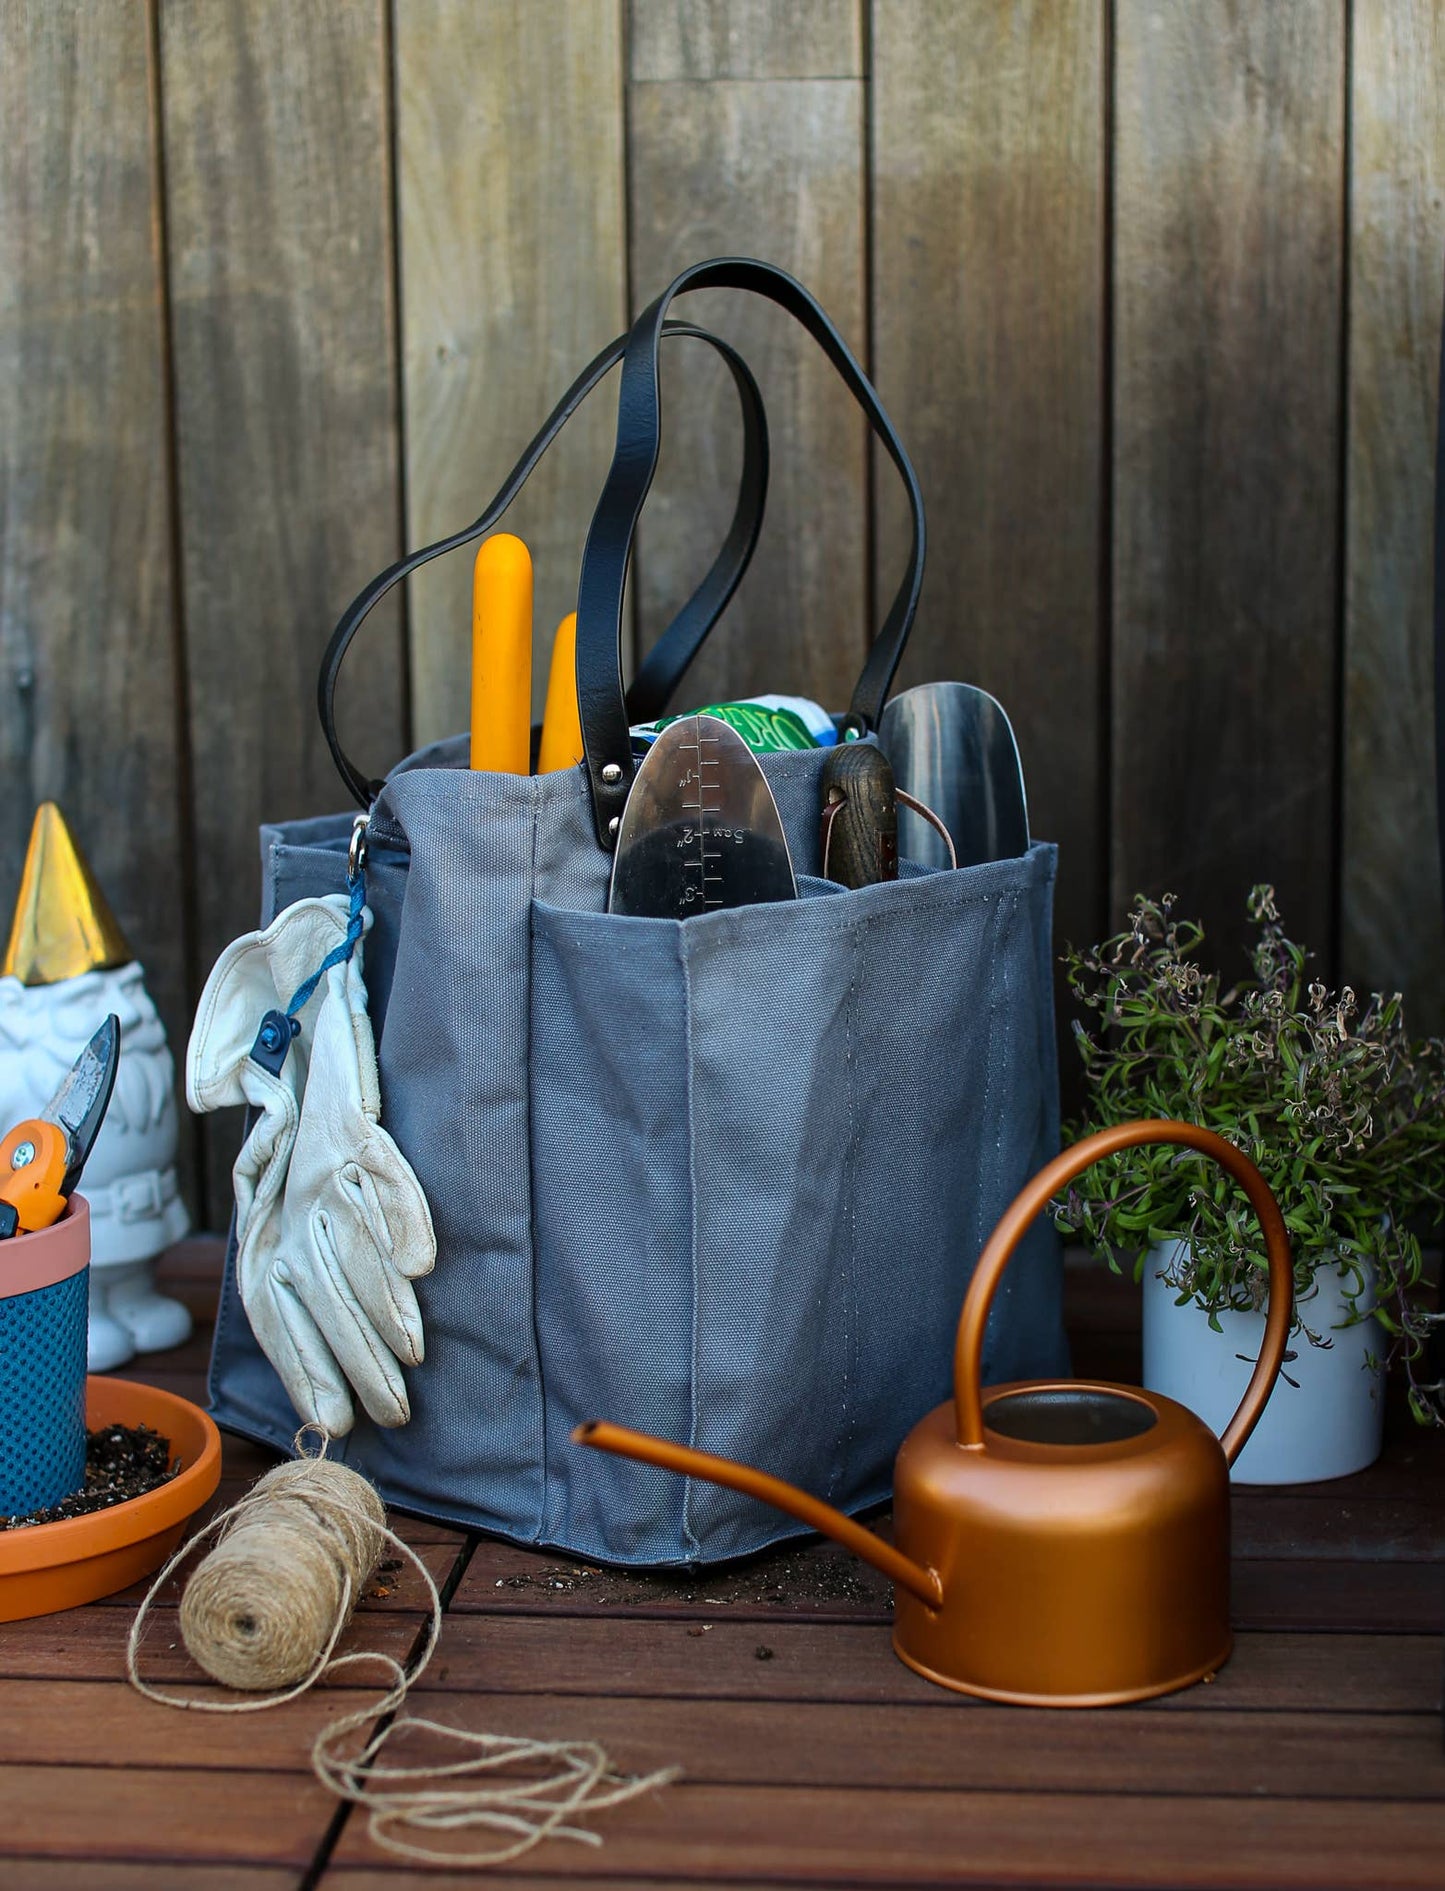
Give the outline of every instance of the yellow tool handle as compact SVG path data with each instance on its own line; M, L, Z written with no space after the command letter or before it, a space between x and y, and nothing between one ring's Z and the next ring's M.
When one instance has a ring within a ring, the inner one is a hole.
M475 559L473 581L471 724L471 769L528 775L530 767L530 710L533 585L532 562L524 542L511 534L495 534L482 542Z
M558 627L552 649L537 772L546 773L568 768L582 760L584 753L576 688L575 655L577 617L575 611L564 618Z

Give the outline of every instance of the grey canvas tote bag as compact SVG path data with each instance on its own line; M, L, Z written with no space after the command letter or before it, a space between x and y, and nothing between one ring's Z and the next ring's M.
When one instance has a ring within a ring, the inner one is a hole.
M904 481L914 524L906 572L839 729L865 740L875 726L916 610L925 545L915 474L872 387L821 309L794 279L755 261L724 259L690 268L581 376L477 525L394 566L365 591L339 624L322 673L322 719L345 782L368 814L366 979L379 1048L384 1120L426 1187L439 1244L435 1273L416 1284L426 1332L426 1362L410 1374L411 1421L388 1431L364 1418L332 1448L403 1510L638 1568L711 1562L759 1549L799 1527L742 1495L580 1448L569 1436L577 1423L601 1416L764 1467L851 1511L887 1498L896 1447L921 1414L948 1396L956 1316L977 1257L1000 1212L1058 1145L1050 941L1055 849L1037 842L1021 857L952 872L903 865L897 881L849 891L818 878L819 775L826 750L761 756L799 873L800 898L672 921L607 913L611 837L634 767L628 724L658 712L729 596L750 553L766 478L766 446L749 377L732 362L750 434L738 513L715 567L623 693L619 658L624 575L661 438L656 364L672 297L694 287L750 289L779 302L822 345ZM339 747L331 708L337 668L357 626L381 594L424 559L490 531L556 429L622 351L617 450L583 554L576 665L586 760L573 769L529 778L469 771L464 737L414 754L379 782L363 777ZM984 1369L992 1381L1065 1370L1056 1240L1040 1224L1020 1249L992 1313ZM297 1418L249 1330L228 1265L211 1369L213 1411L224 1426L288 1449ZM344 884L349 815L263 829L263 915Z

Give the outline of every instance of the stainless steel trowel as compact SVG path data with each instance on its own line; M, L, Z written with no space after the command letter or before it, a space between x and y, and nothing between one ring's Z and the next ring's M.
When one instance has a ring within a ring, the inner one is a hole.
M996 699L982 689L957 682L934 682L906 690L886 703L878 730L878 742L892 765L898 787L936 812L953 837L959 867L1022 855L1029 845L1025 789L1016 741L1007 715ZM899 854L929 867L946 868L951 865L943 840L922 818L899 806Z
M616 914L683 919L722 908L796 898L797 888L786 838L774 798L757 760L737 732L719 718L695 714L668 725L649 748L633 781L618 833L608 910Z

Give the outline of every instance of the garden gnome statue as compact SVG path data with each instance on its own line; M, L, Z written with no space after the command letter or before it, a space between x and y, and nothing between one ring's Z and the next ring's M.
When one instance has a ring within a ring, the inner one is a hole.
M110 1108L86 1166L82 1189L91 1210L92 1252L89 1298L89 1370L106 1371L141 1353L175 1346L187 1338L192 1323L186 1306L154 1290L153 1258L188 1231L188 1215L178 1192L175 1164L178 1130L172 1058L142 971L57 806L46 801L35 815L7 949L0 965L0 1128L42 1109L90 1036L111 1012L121 1019L121 1053Z

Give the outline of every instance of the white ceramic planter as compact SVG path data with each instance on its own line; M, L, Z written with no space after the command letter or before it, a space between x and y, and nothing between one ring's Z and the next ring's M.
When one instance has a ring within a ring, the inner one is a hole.
M1233 1482L1261 1484L1306 1483L1344 1476L1370 1465L1382 1450L1385 1334L1374 1320L1344 1325L1349 1313L1341 1269L1329 1265L1317 1271L1312 1291L1299 1301L1299 1311L1312 1332L1332 1339L1329 1347L1313 1346L1300 1332L1291 1337L1284 1369L1258 1425L1232 1468ZM1207 1312L1194 1301L1176 1306L1177 1289L1161 1279L1182 1242L1152 1246L1145 1260L1143 1283L1143 1374L1145 1386L1190 1407L1218 1434L1223 1432L1241 1399L1263 1342L1264 1313L1220 1312L1221 1333L1211 1329Z

